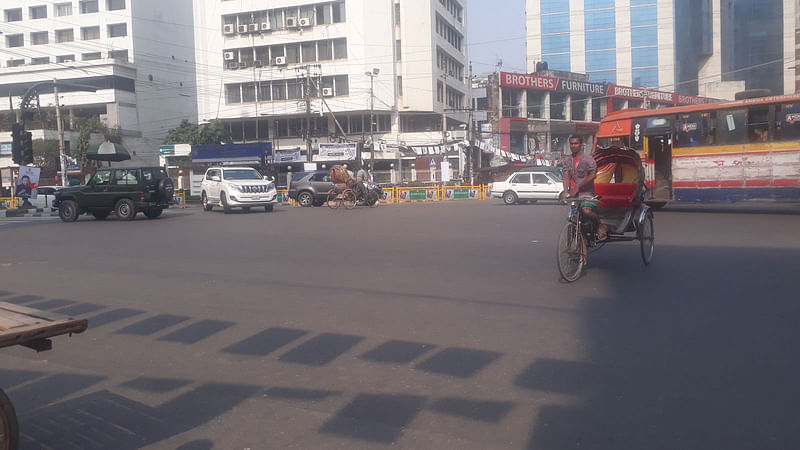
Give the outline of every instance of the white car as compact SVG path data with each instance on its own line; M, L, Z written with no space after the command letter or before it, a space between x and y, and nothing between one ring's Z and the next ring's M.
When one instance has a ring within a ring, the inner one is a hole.
M238 207L248 211L251 207L264 207L267 212L271 212L275 203L277 203L277 192L274 182L267 177L263 177L257 170L249 167L216 167L207 169L201 185L201 194L204 211L211 211L214 206L220 206L227 215L233 207Z
M507 205L511 205L523 202L535 202L540 199L559 200L562 196L563 188L562 177L558 171L546 170L537 170L518 172L511 175L504 182L494 182L489 185L489 192L492 198L502 198Z

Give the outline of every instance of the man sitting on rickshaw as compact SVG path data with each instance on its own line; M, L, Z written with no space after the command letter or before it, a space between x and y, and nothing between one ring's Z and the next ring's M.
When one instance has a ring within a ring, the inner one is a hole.
M599 202L595 197L594 181L597 176L597 163L593 157L583 152L583 137L574 136L569 139L569 143L572 156L565 156L562 160L564 191L569 193L569 197L577 197L583 200L581 204L583 214L594 222L598 231L598 240L603 241L607 239L607 226L601 222L597 210Z

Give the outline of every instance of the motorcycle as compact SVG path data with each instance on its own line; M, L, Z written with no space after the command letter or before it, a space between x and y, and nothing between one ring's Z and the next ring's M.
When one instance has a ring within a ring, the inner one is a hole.
M377 206L383 196L383 189L379 185L367 182L363 182L362 187L359 191L357 199L357 204L373 207Z

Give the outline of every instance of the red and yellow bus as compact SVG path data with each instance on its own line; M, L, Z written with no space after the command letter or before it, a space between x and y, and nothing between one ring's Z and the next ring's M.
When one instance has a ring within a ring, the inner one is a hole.
M754 200L800 201L800 94L742 100L731 102L650 110L630 109L610 114L603 119L598 130L596 146L618 145L628 146L640 153L645 168L648 203L657 207L670 202L712 202Z

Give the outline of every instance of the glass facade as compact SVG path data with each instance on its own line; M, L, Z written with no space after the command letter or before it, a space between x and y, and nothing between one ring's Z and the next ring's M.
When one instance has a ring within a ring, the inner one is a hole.
M542 48L542 60L547 62L550 69L570 71L570 56L570 29L569 0L541 0L540 4L541 10Z
M631 52L633 87L659 88L658 68L658 45L657 12L656 0L631 0Z
M584 8L585 46L586 50L585 57L586 72L592 82L616 82L616 37L615 0L584 0Z

